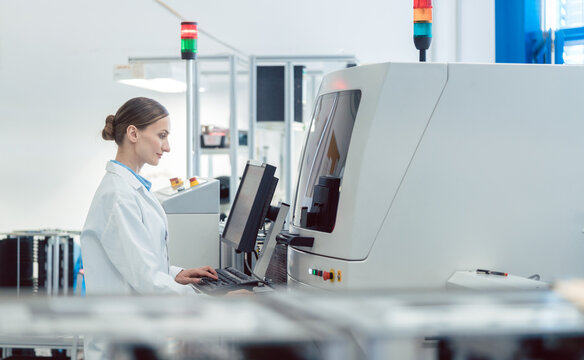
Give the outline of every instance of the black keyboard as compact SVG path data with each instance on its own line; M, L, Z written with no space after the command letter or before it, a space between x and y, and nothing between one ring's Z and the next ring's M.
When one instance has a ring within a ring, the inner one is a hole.
M220 294L239 289L246 289L251 290L253 287L258 285L258 280L251 276L247 275L240 271L232 267L228 267L224 269L216 269L218 280L214 280L209 278L204 278L197 284L194 286L201 291L210 294Z

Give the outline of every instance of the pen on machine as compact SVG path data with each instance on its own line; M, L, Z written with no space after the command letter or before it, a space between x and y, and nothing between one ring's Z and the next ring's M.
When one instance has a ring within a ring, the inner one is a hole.
M478 269L475 271L479 274L485 274L503 276L508 276L508 273L501 272L488 270L482 269Z

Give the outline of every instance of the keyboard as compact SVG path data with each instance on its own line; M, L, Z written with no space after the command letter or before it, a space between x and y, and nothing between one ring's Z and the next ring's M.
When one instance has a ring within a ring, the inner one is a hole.
M240 289L246 289L250 290L259 284L257 279L242 272L232 267L228 267L224 269L216 269L218 280L214 280L209 278L202 278L200 282L193 287L205 293L216 295L227 293L227 292Z

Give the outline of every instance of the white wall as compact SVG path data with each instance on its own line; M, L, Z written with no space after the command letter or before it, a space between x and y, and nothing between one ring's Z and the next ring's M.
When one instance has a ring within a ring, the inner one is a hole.
M434 0L433 5L433 39L429 57L435 62L469 62L490 63L495 61L494 0Z
M102 141L100 134L106 115L115 112L124 101L135 96L153 97L168 107L172 117L171 153L166 155L158 168L144 168L144 175L154 180L155 186L165 185L168 177L185 174L185 95L169 95L136 89L113 82L113 66L127 63L128 57L157 56L179 56L179 20L153 0L102 1L66 0L49 2L38 0L2 0L0 4L0 133L2 137L0 144L0 233L21 229L57 228L80 230L93 194L104 172L105 163L115 155L114 143ZM168 4L187 18L197 20L203 29L249 54L355 54L362 63L389 61L417 61L417 54L412 41L412 1L367 0L358 2L345 0L302 0L286 2L267 0L230 1L167 0ZM493 61L494 53L493 1L464 0L459 7L474 17L465 18L461 26L470 28L460 40L462 61ZM434 54L430 58L436 61L451 61L456 37L451 25L454 18L451 1L436 0ZM226 49L201 35L199 41L199 54L225 53ZM207 108L204 113L225 113L225 107L216 99L216 108ZM487 43L474 42L476 35Z

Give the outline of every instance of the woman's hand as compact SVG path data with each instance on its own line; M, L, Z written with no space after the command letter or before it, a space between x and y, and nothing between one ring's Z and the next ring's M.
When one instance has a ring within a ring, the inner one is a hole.
M176 282L184 285L191 284L198 284L201 280L201 278L205 277L210 278L214 280L218 280L216 271L210 266L205 266L200 268L184 269L178 273L175 279Z
M227 295L224 296L254 296L255 294L251 291L244 289L239 289L237 290L231 291L225 294Z

